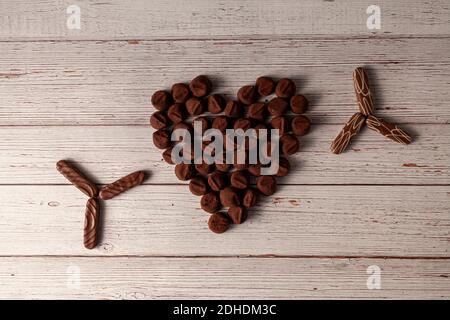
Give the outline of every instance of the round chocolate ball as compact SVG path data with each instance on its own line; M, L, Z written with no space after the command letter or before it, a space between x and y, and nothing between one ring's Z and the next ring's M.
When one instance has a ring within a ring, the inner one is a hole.
M170 94L166 91L162 90L158 90L160 91L157 91L152 95L151 100L152 104L157 110L164 111L168 109L172 103L172 98Z
M238 90L237 97L240 102L246 105L250 105L256 101L256 90L255 86L251 85L247 85L242 87Z
M223 164L217 163L215 165L217 170L224 173L229 171L231 166L230 164L222 163Z
M179 129L185 130L191 133L192 133L193 129L191 125L187 123L183 122L179 122L173 126L172 131Z
M207 212L210 213L214 213L218 211L221 207L219 196L215 193L213 192L209 192L201 197L200 204L202 209Z
M234 171L230 176L230 182L232 187L239 189L245 189L248 187L249 183L249 178L245 171Z
M171 146L172 142L171 139L171 135L169 131L165 129L161 129L156 131L153 133L153 142L156 147L160 149L165 149Z
M210 217L208 221L208 226L211 231L218 234L225 233L223 232L227 231L230 225L230 221L229 218L220 213L215 213L210 216Z
M266 108L265 104L261 102L257 102L252 104L248 107L248 109L247 113L249 118L254 119L260 121L264 121L265 116L265 112Z
M225 134L226 130L228 127L228 118L225 116L219 116L215 118L214 119L212 123L212 128L219 130L223 133L221 134Z
M219 113L223 111L225 107L226 101L221 94L214 94L212 95L208 96L207 101L208 111L211 113L215 114Z
M310 130L311 124L310 119L305 116L301 115L296 115L298 116L293 117L291 123L292 130L295 135L302 136L307 134Z
M196 97L191 97L185 102L187 112L191 115L199 115L203 113L205 108L205 106L204 101Z
M206 194L207 193L208 193L209 188L207 183L203 177L197 176L190 181L189 186L191 193L197 196L201 196Z
M275 89L275 92L278 97L285 98L289 98L295 94L296 90L296 86L294 82L290 79L285 78L281 79L280 79Z
M237 206L233 207L230 207L228 210L228 215L233 223L236 224L240 224L246 221L246 220L248 216L246 208L242 206Z
M169 147L171 148L167 148L162 154L163 159L169 164L175 164L173 160L172 159L172 153L173 147Z
M172 87L171 91L173 100L177 103L185 103L188 99L190 96L190 92L189 87L187 84L183 83L177 83L172 86Z
M272 176L261 176L257 178L256 184L259 191L263 194L267 196L273 195L276 191L277 184L275 178Z
M227 186L227 179L226 175L222 172L218 171L216 171L214 172L208 176L208 183L212 190L215 191L219 191Z
M276 116L280 116L287 112L288 107L288 103L285 99L278 97L274 97L268 104L268 110L271 115L275 117Z
M206 176L212 172L213 172L215 168L214 164L208 164L204 162L200 164L195 164L195 168L199 174Z
M261 165L259 164L250 164L248 167L248 172L254 176L257 177L261 175Z
M245 118L239 118L241 119L237 119L234 124L234 130L241 129L245 132L247 130L252 127L252 123L249 119Z
M232 188L230 187L226 187L220 191L220 200L221 204L225 207L229 207L238 206L240 205L240 201L238 193Z
M291 97L290 102L291 111L294 113L298 114L302 114L306 112L308 108L309 103L305 96L299 94Z
M161 129L168 127L170 123L169 119L165 112L161 111L156 111L158 112L153 113L150 119L150 123L153 128L158 130Z
M286 155L291 155L299 151L299 142L296 136L290 134L286 134L280 137L280 139L281 149L283 154Z
M271 125L273 129L277 129L279 130L279 134L280 136L288 132L289 130L289 123L288 119L282 116L280 116L272 118L271 123Z
M181 122L185 117L185 109L184 105L179 103L175 103L169 108L168 112L168 116L171 121L175 124Z
M195 173L194 166L191 164L180 163L175 166L175 173L178 179L182 181L186 181L191 179L194 177Z
M273 93L275 88L275 83L273 79L269 77L263 76L261 77L259 77L256 81L256 85L258 92L260 96L267 96Z
M289 172L291 167L289 162L286 158L282 157L280 157L278 162L279 166L278 170L276 174L277 177L282 177L286 176Z
M200 75L196 77L190 82L189 87L192 93L195 97L203 97L207 95L211 92L212 88L212 83L208 77L204 75Z
M249 208L255 206L257 202L258 196L258 192L255 190L251 188L250 188L246 190L245 189L243 196L242 204L246 207Z
M228 117L235 118L240 117L243 113L243 108L241 104L237 101L233 100L229 100L226 105L224 110L224 114Z

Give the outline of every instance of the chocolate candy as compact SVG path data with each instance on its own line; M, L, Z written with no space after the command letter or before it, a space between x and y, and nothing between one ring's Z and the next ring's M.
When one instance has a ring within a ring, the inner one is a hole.
M275 89L275 93L278 97L285 98L289 98L295 94L296 90L296 86L294 82L290 79L285 78L281 79L280 79Z
M173 147L169 147L171 148L166 149L162 154L163 159L169 164L171 164L173 165L174 163L172 159L172 153Z
M157 129L162 129L168 127L170 122L168 117L167 117L166 113L161 111L156 111L158 112L153 113L150 119L150 123L153 128L159 130Z
M221 163L216 163L215 165L217 170L218 170L225 173L226 172L228 172L231 166L230 164L224 164L226 163L219 164Z
M183 104L176 103L171 106L168 111L168 116L171 121L175 124L176 124L182 121L185 117L185 108Z
M272 118L271 123L271 125L273 129L277 129L279 130L279 134L280 136L288 132L289 130L289 123L288 119L282 116L280 116Z
M267 196L273 195L276 191L277 184L275 178L272 176L261 176L257 178L256 184L259 191L263 194Z
M249 119L243 118L241 118L236 120L233 127L234 127L234 130L241 129L245 132L247 130L252 127L252 123Z
M194 166L191 164L180 163L175 166L175 173L178 179L182 181L186 181L191 179L194 177L195 173Z
M173 100L177 103L185 103L188 99L190 97L190 93L189 86L183 83L177 83L172 86L172 94Z
M219 234L224 232L228 230L230 223L229 219L227 217L220 213L216 213L211 215L208 221L208 225L210 230L214 232Z
M198 173L205 176L214 171L215 166L212 164L203 163L201 164L195 164L195 169L196 169Z
M306 135L310 130L311 124L311 123L308 117L302 115L298 115L298 116L293 117L291 123L291 127L294 134L300 136Z
M260 96L267 96L273 93L275 88L275 84L274 80L269 77L263 76L261 77L259 77L256 81L256 85L258 92Z
M239 189L245 189L248 187L249 183L249 178L246 173L247 172L241 171L234 171L230 176L230 182L232 187Z
M192 97L187 100L186 103L185 102L187 112L191 115L199 115L203 113L205 108L205 106L204 101L196 97Z
M287 111L288 107L288 103L285 99L278 97L274 98L268 103L268 110L271 115L275 117L276 116L280 116L284 114Z
M220 200L221 204L225 207L229 207L238 206L240 205L240 201L238 193L232 188L230 187L226 187L220 191Z
M308 108L309 103L307 99L303 95L299 94L291 97L290 102L290 107L292 112L298 114L302 114L306 112Z
M73 165L64 160L59 160L56 165L57 170L65 177L76 187L90 198L96 197L98 194L98 190L97 186L88 179Z
M215 118L214 119L212 123L212 128L219 130L224 134L225 134L226 130L228 127L228 118L225 116L219 116Z
M278 165L279 163L279 168L276 174L277 177L282 177L286 176L289 172L291 167L289 162L286 158L282 157L280 157L279 160Z
M280 139L281 149L284 155L291 155L299 151L299 143L298 139L294 136L290 134L285 134L280 137Z
M223 172L217 171L215 172L214 172L208 176L208 183L212 190L215 191L219 191L224 188L225 188L227 184L227 180L226 176Z
M100 209L100 205L98 200L94 198L91 198L87 201L85 213L84 234L84 244L85 248L89 249L93 249L97 245L99 238Z
M228 210L228 215L231 219L231 221L235 224L240 224L246 221L248 215L247 212L246 208L242 206L237 206L235 207L230 207Z
M201 197L201 202L200 200L201 207L203 210L209 213L214 213L218 211L221 207L219 196L215 193L213 192L209 192Z
M242 203L245 207L249 208L255 206L257 202L258 196L258 192L255 190L250 188L246 190L243 192Z
M156 147L160 149L165 149L171 146L172 142L170 132L165 129L161 129L156 131L153 133L153 142Z
M360 130L365 122L365 116L361 113L355 113L345 125L338 135L332 143L331 147L331 151L336 154L342 153L347 147L350 141Z
M265 109L265 104L261 102L257 102L252 104L248 107L248 111L247 113L249 118L254 119L260 121L264 121L265 116L265 112L266 108Z
M209 190L208 184L207 183L203 177L197 176L190 181L189 186L191 193L197 196L201 196L206 194Z
M386 137L396 142L403 144L410 144L412 140L410 135L396 125L390 123L382 119L376 117L372 115L367 117L366 123L369 128L375 131L380 133Z
M256 90L255 86L251 85L247 85L242 87L238 90L237 97L240 102L246 105L250 105L256 101Z
M145 173L142 171L137 171L130 174L124 177L123 177L116 181L101 188L99 195L100 199L104 200L108 200L113 198L126 191L138 185L142 184L145 178Z
M208 111L214 114L216 114L221 112L224 110L226 102L222 95L218 94L213 94L215 95L209 95L207 99Z
M372 114L374 110L374 104L372 96L369 85L368 77L366 71L361 67L359 67L354 70L353 74L354 86L356 96L359 110L363 115L368 116Z
M191 133L193 132L193 129L191 125L187 123L183 122L178 122L180 123L175 124L172 129L174 131L178 129L180 129L188 131Z
M254 176L260 176L261 174L261 165L259 164L252 164L248 166L248 172Z
M172 103L172 99L171 95L167 92L162 90L158 90L160 91L157 91L152 95L151 100L152 104L157 110L164 111L168 109Z
M233 100L229 100L226 105L224 112L227 117L230 117L235 118L241 116L243 112L243 108L241 104L237 101Z
M199 75L190 82L189 87L192 93L195 97L202 97L206 96L211 92L212 88L212 84L210 80L207 76L203 75Z

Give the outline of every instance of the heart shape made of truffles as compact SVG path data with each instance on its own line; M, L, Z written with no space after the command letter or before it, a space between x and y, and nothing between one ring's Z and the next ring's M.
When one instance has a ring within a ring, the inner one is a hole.
M296 85L291 79L283 78L276 82L272 78L264 76L258 78L255 84L245 85L238 90L236 99L226 99L222 94L212 93L212 81L206 76L200 75L188 83L177 83L172 86L170 91L162 90L157 91L152 95L151 102L157 111L152 114L149 124L157 131L153 131L153 142L156 147L163 150L162 156L166 162L175 166L175 174L179 180L188 181L191 193L201 197L200 205L203 210L211 214L208 223L210 230L216 233L223 233L233 224L242 224L247 218L249 209L256 205L259 196L272 196L276 191L277 183L275 178L286 176L290 169L290 163L286 157L298 152L300 148L298 137L306 135L310 131L311 122L304 114L308 108L308 101L302 94L296 94ZM217 149L211 147L212 142L200 135L210 128L218 130L224 138L221 144L225 152L223 161L213 158L212 162L196 152L200 150L214 157ZM256 135L253 145L250 139L239 146L233 137L231 144L228 137L229 129L248 131L253 128ZM252 158L254 154L260 155L259 150L263 150L267 156L272 157L279 151L280 155L269 162ZM178 139L172 139L172 133L178 129L183 129L191 135ZM201 136L199 149L195 150L195 132ZM267 171L275 160L277 169L269 175ZM180 143L189 141L189 147L180 152ZM184 162L171 155L183 155L187 152ZM242 158L232 152L238 149L242 151ZM232 154L231 161L226 161L228 151ZM271 141L264 139L267 131ZM277 129L278 136L271 129Z

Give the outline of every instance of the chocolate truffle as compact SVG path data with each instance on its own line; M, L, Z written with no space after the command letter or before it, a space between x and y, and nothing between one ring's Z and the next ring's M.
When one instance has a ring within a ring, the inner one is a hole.
M280 137L280 139L281 149L284 155L291 155L299 151L299 142L297 138L293 135L289 134L286 134Z
M227 179L226 175L222 172L218 171L216 171L214 172L208 176L208 183L212 190L215 191L219 191L227 186Z
M189 87L192 93L195 97L202 97L206 96L211 92L212 88L212 84L210 80L207 76L203 75L199 75L190 82Z
M223 164L216 163L215 165L217 170L223 172L228 172L231 166L230 164L222 163Z
M224 114L228 117L234 118L239 117L241 116L243 112L243 108L241 104L237 101L233 100L229 100L226 105L225 109L224 110Z
M161 90L155 92L152 96L151 100L152 104L157 110L164 111L168 109L172 103L172 97L167 91Z
M175 164L172 159L172 153L173 147L169 147L171 148L166 149L162 154L163 159L169 164Z
M225 207L229 207L238 206L240 205L240 202L238 194L234 189L230 187L226 187L220 191L220 200L221 204Z
M224 98L219 94L216 94L208 96L207 101L208 111L211 113L216 114L221 112L224 110L226 102Z
M303 95L299 94L291 97L290 102L291 111L294 113L299 114L305 113L307 111L309 103L307 99Z
M179 122L173 126L172 131L174 131L178 129L183 129L191 133L192 133L193 129L191 125L187 123L183 122Z
M248 107L248 111L247 113L249 118L251 118L260 121L264 121L265 116L265 112L266 108L264 103L260 102L257 102L252 104Z
M171 140L171 136L170 132L165 129L161 129L156 131L153 133L153 142L156 147L160 149L165 149L171 146L172 142Z
M261 77L259 77L256 81L256 85L258 92L260 96L267 96L273 93L275 88L275 84L274 80L269 77L263 76Z
M249 183L249 178L245 171L234 171L230 176L230 182L232 187L239 189L245 189L248 187Z
M285 158L284 157L280 157L279 160L279 167L278 171L276 175L278 177L283 177L287 175L289 173L290 169L290 165L289 161Z
M288 132L289 130L289 123L288 119L282 116L280 116L272 118L271 123L271 125L273 129L277 129L279 130L279 134L280 136Z
M187 99L186 103L186 108L187 112L191 115L199 115L203 113L205 108L205 106L204 101L198 98L194 97Z
M199 174L206 176L212 172L213 172L215 168L214 164L208 164L204 162L200 164L195 164L195 168Z
M189 188L192 194L197 195L195 196L200 196L204 195L208 192L209 188L207 183L203 177L197 176L191 180L189 184Z
M281 79L280 79L276 87L275 92L278 97L285 98L289 98L295 94L296 90L296 86L294 82L290 79L285 78Z
M201 121L201 133L203 134L209 127L209 120L205 117L199 117L195 118L192 124L192 125L195 129L195 122L199 121L200 123Z
M259 176L261 175L261 165L259 164L250 164L248 167L248 172L254 176L258 177Z
M236 206L234 207L230 207L228 210L228 215L233 223L236 224L240 224L246 221L247 217L248 217L246 208L242 206Z
M243 195L243 199L242 202L244 206L248 208L256 205L258 197L258 192L253 189L249 188L250 189L245 190Z
M184 105L179 103L175 103L169 108L168 112L168 116L171 121L175 124L181 122L185 117L185 109Z
M287 111L288 107L288 103L285 99L278 97L274 97L268 104L268 109L269 113L273 116L280 116L284 114Z
M208 226L211 231L215 233L219 234L223 233L228 230L230 224L230 220L227 217L220 213L215 213L210 216L210 217L208 221Z
M153 113L150 119L150 123L152 127L158 130L161 129L168 127L170 122L168 117L167 117L166 113L161 111L156 111L158 112Z
M193 178L195 174L194 166L191 164L180 163L175 166L175 173L178 179L184 181L185 181L189 180Z
M259 177L258 177L256 182L258 190L263 194L267 196L273 195L276 191L277 184L275 178L272 176L261 176Z
M215 118L214 119L212 123L212 128L219 130L223 133L221 134L225 134L226 130L228 127L228 118L225 116L219 116Z
M249 119L245 118L239 118L241 119L237 119L234 124L234 130L241 129L245 132L247 130L252 127L252 123Z
M213 192L209 192L201 197L200 203L203 210L209 213L214 213L218 211L221 207L219 196L215 193Z
M255 102L256 98L256 90L255 86L251 85L247 85L242 87L238 90L237 97L240 102L246 105L249 105Z
M291 123L292 130L295 135L301 136L305 135L310 131L311 123L309 119L305 116L301 115L296 115L298 116L293 117Z
M183 83L177 83L173 85L171 90L172 94L172 97L175 103L185 103L188 99L190 96L190 92L189 87L187 84Z

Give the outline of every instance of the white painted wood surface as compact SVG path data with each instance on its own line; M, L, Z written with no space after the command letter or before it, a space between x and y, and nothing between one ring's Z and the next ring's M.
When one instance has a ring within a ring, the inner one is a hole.
M172 299L177 298L450 298L449 265L450 69L450 4L445 0L425 2L416 0L378 1L382 16L382 30L372 31L366 28L366 8L373 3L368 0L334 1L296 0L268 1L191 1L188 11L182 0L122 1L77 1L82 11L82 30L66 29L66 9L73 1L0 1L0 226L0 298ZM290 176L281 180L279 191L256 207L247 223L218 236L207 231L207 215L199 209L198 198L190 195L186 186L177 181L151 142L149 98L152 92L181 80L186 81L200 73L211 75L218 91L233 96L238 88L263 74L292 77L313 105L308 113L315 125L312 133L304 138L302 152L292 158L294 168ZM151 177L144 185L105 204L101 245L91 252L84 249L81 242L85 197L54 170L55 162L62 158L73 159L88 171L95 181L102 185L134 170L147 169ZM358 65L368 66L379 115L398 123L413 133L414 144L402 147L366 129L340 157L329 153L329 145L347 118L356 110L350 72ZM366 268L373 264L382 268L382 290L368 290ZM81 270L81 287L67 286L73 266Z

